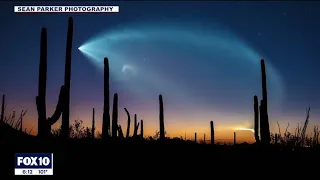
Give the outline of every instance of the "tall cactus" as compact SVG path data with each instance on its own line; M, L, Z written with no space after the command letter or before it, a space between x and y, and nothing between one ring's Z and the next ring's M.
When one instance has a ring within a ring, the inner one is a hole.
M110 133L110 113L109 115L110 108L109 95L110 97L109 80L109 65L108 58L104 58L104 100L103 115L102 132L102 138L105 139L109 137Z
M165 138L165 132L164 119L164 115L163 100L162 95L159 95L159 107L160 105L159 110L160 110L159 114L160 128L160 140L164 140Z
M130 129L131 119L130 114L126 108L123 109L125 110L128 117L127 124L126 138L128 138L130 134Z
M140 123L141 124L140 127L140 134L142 140L144 137L144 131L143 120L141 120Z
M261 135L260 140L261 143L263 141L264 133L264 125L263 127L264 123L263 125L264 115L264 110L263 106L264 102L263 100L260 100L260 104L259 108L260 114L259 113L260 117L259 115L260 121L260 137Z
M70 89L71 73L71 69L72 49L73 29L73 20L71 16L68 21L68 26L67 39L66 50L65 67L64 84L65 88L64 97L64 101L62 117L61 134L64 139L67 139L69 135L69 128L70 108Z
M95 137L95 108L93 108L92 117L92 128L91 131L92 129L91 135L92 133L92 139L96 138Z
M38 136L41 137L46 137L50 136L51 132L51 125L52 125L57 122L61 115L63 110L65 95L65 86L62 85L60 90L58 102L54 113L51 118L47 119L46 112L46 92L47 70L47 32L46 28L42 28L41 32L40 49L40 57L38 81L38 95L36 98L36 102L38 114Z
M234 132L234 145L236 145L236 132Z
M196 132L194 136L196 136L194 138L194 142L197 143L197 134Z
M38 95L36 98L36 102L38 114L38 136L45 136L46 124L45 126L46 120L46 91L47 71L47 32L46 28L42 28L41 30L40 45L40 61L39 65L38 84Z
M214 135L214 126L213 121L210 121L210 125L211 137L211 143L213 146L214 142L214 138L215 140Z
M264 113L267 113L268 108L267 104L268 106L267 99L267 90L266 75L265 63L263 59L261 59L261 70L262 86L262 95L264 102L264 108L266 112Z
M261 132L260 130L261 138L261 143L265 145L269 145L271 140L270 133L269 125L268 112L268 104L267 91L266 72L265 63L263 59L261 59L261 69L262 87L262 97L261 105L260 105L263 110L263 112L259 112L263 114L260 116L260 120ZM261 118L262 116L262 120Z
M134 131L133 136L136 137L137 136L137 132L138 128L137 130L138 125L137 120L137 114L134 114Z
M258 143L260 142L259 135L259 106L258 97L256 96L254 96L254 136L257 144Z
M118 127L118 94L116 93L114 94L113 105L112 121L112 137L115 138L117 137Z
M2 99L1 114L0 119L0 123L4 122L4 118L5 108L5 96L3 93Z

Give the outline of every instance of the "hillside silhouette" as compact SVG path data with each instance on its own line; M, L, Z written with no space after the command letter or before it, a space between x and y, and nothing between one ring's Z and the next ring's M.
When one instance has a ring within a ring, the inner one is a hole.
M13 155L17 152L31 153L50 152L54 153L54 175L64 177L64 176L89 175L93 177L103 177L111 175L121 176L129 173L133 176L142 176L149 177L149 173L155 173L159 175L174 173L184 176L188 174L200 174L204 171L209 171L214 174L219 174L218 168L228 171L234 171L231 169L255 168L262 172L268 170L272 164L280 162L290 163L305 162L316 162L319 158L319 130L316 125L312 137L306 134L309 121L310 108L308 108L305 122L302 127L298 126L294 134L287 131L282 132L279 126L279 133L271 133L269 128L267 79L266 66L263 58L260 63L261 75L262 98L253 94L254 130L255 143L251 144L245 143L237 143L236 132L234 132L234 141L232 145L216 144L215 137L215 128L216 124L208 119L208 126L210 133L206 140L200 141L195 132L194 141L181 138L174 138L166 136L166 126L171 126L165 123L165 97L159 94L159 130L154 136L146 137L144 133L144 125L143 120L137 121L137 114L130 114L130 107L122 109L127 113L127 129L123 129L118 120L118 94L114 93L112 106L110 104L109 67L109 61L107 56L104 60L104 90L102 126L102 134L97 134L95 127L96 120L94 107L92 111L92 127L83 127L80 119L70 125L70 100L71 102L70 88L72 61L73 20L70 16L68 24L66 50L64 83L61 87L54 113L50 116L46 111L47 59L47 29L42 27L41 34L40 57L38 87L38 93L35 99L38 113L38 136L33 136L26 130L22 129L23 117L27 112L23 110L17 119L15 111L11 114L5 111L6 100L3 94L0 120L1 150L1 161L4 165L3 172L13 175ZM62 121L61 127L57 129L51 128L61 117ZM134 132L129 131L133 125ZM242 163L248 163L248 166L243 166ZM111 108L113 113L109 113Z

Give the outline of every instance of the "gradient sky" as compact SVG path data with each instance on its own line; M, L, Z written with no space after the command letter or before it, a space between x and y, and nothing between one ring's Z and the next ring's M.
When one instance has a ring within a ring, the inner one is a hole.
M110 60L111 80L111 93L119 93L120 123L126 129L126 115L123 108L127 108L131 114L138 113L138 118L144 120L147 135L153 135L158 128L158 94L163 94L164 100L166 132L171 136L184 136L185 131L190 139L196 131L201 138L204 133L209 134L209 121L214 120L218 139L225 141L232 139L235 128L253 128L253 95L261 96L260 71L259 59L264 58L267 64L271 131L277 131L277 120L284 130L287 123L291 123L291 130L304 121L306 108L311 105L311 125L319 123L320 98L317 93L320 85L318 80L320 69L319 56L320 40L319 31L320 3L290 2L158 2L119 2L111 4L120 6L120 14L82 14L74 15L74 29L71 89L71 121L78 118L83 120L85 126L90 126L92 107L96 108L98 130L101 131L101 125L103 101L103 75L101 70L103 57L108 56ZM20 5L24 3L1 3L1 18L4 25L0 30L2 37L0 43L1 54L0 79L3 84L0 89L0 93L7 94L7 114L14 110L19 112L24 109L28 110L25 120L25 128L37 127L37 115L35 101L37 91L40 33L41 27L46 27L48 32L48 63L47 108L49 116L55 107L60 87L63 83L67 21L70 14L13 14L13 5ZM253 141L252 132L237 132L241 140ZM26 5L48 5L43 2L34 2ZM58 3L60 5L73 5L78 3ZM107 5L95 3L89 5ZM77 4L89 4L82 2ZM80 46L83 52L79 51ZM60 125L60 120L56 126Z

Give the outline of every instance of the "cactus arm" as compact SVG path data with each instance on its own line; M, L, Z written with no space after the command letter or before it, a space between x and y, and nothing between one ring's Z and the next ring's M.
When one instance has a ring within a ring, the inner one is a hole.
M64 90L64 85L62 85L60 89L59 97L58 101L54 114L53 113L52 117L49 117L47 123L51 125L55 124L57 122L61 115L63 110L63 106L64 94L65 88Z
M139 127L140 123L136 123L138 124L135 126L134 132L134 136L137 136L137 134Z
M128 117L127 125L126 138L128 138L130 134L130 127L131 119L130 114L126 108L123 109L125 110Z
M122 139L123 137L124 139L124 137L121 125L119 125L118 128L119 137Z

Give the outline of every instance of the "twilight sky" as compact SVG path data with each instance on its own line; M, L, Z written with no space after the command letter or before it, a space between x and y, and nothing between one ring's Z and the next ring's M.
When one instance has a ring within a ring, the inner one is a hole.
M37 92L40 32L41 27L46 27L48 32L48 64L47 111L50 116L56 104L60 87L63 83L67 21L69 16L74 17L74 29L71 89L71 121L78 118L83 120L86 126L90 126L92 107L96 108L98 130L101 131L101 125L103 101L103 59L106 55L110 59L111 81L111 97L116 91L119 95L120 123L125 129L127 118L123 108L127 108L131 114L137 113L139 118L144 120L147 135L153 135L158 128L158 94L163 94L164 100L166 132L171 136L184 136L185 131L191 139L195 131L202 137L204 133L209 133L209 121L214 120L218 139L227 141L231 139L236 128L253 128L253 95L261 96L260 71L259 60L265 58L267 65L271 131L277 131L277 120L284 130L288 121L292 131L299 122L303 123L307 106L311 105L311 114L310 125L320 123L320 97L317 93L320 83L317 78L320 74L319 52L320 46L320 26L318 21L320 16L320 3L268 2L125 2L111 3L120 6L120 13L116 14L13 14L13 4L1 2L1 18L4 25L0 30L2 37L0 44L2 54L0 70L1 92L7 95L7 115L14 110L19 112L24 109L28 110L25 120L25 128L37 127L37 116L35 98ZM251 131L237 133L240 139L251 141L253 137ZM46 5L42 1L26 5ZM59 3L59 5L75 5L75 3ZM107 5L103 4L90 3L90 5Z

